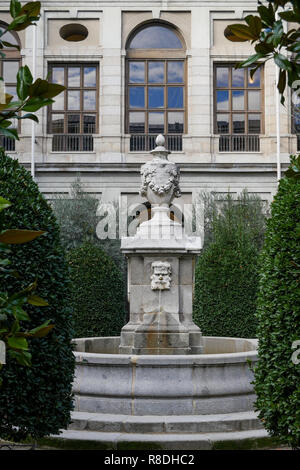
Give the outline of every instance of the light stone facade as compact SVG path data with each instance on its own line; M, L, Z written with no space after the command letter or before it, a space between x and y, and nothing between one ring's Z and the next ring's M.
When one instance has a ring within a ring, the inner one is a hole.
M239 0L171 1L154 1L150 3L144 0L128 1L115 0L105 1L65 0L63 4L55 0L42 1L42 15L37 27L37 76L46 77L50 62L95 62L99 64L99 133L94 136L94 152L52 152L52 136L47 133L47 110L43 109L37 113L41 121L36 126L36 178L41 190L49 198L53 198L53 193L68 194L71 183L79 172L87 191L109 201L113 199L121 201L125 196L131 201L146 201L138 195L141 165L151 159L149 152L131 152L125 125L125 104L126 82L125 78L126 42L133 29L147 21L156 20L166 21L176 28L186 44L187 74L186 78L187 100L186 112L187 126L183 139L183 152L172 152L170 160L180 165L182 198L178 205L192 201L199 191L231 192L237 194L245 188L270 202L276 190L275 66L269 61L264 68L264 85L263 104L264 128L260 138L260 152L219 152L219 136L214 134L213 77L214 63L242 61L254 51L249 43L231 43L224 38L223 31L227 24L239 21L248 14L256 11L257 4L256 0L243 1ZM286 107L281 106L281 160L283 170L287 166L289 154L296 152L296 136L291 133L291 120L290 97L286 97ZM16 142L16 151L9 153L30 169L31 149L31 122L22 121L20 142ZM67 42L59 36L59 28L65 24L77 22L87 27L89 33L87 38L80 42ZM32 27L20 33L22 63L32 66ZM2 1L0 8L2 21L9 21L9 1Z

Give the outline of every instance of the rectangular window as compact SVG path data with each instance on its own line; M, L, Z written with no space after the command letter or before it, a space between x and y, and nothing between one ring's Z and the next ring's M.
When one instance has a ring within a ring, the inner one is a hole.
M252 80L250 76L250 69L235 69L235 64L216 64L214 72L214 133L220 134L219 143L219 151L259 151L259 135L262 131L263 107L263 77L262 68L258 69Z
M14 101L18 100L17 91L16 92L17 82L17 75L19 68L21 64L19 59L11 59L3 58L0 62L0 75L3 79L5 84L5 92L13 96L12 100ZM15 140L12 138L4 136L0 136L0 146L4 147L5 151L15 151ZM15 119L10 127L13 129L18 129L18 132L20 132L20 121Z
M84 63L80 64L63 64L50 64L49 68L50 72L50 81L66 86L66 90L56 97L55 101L49 109L48 128L48 133L53 134L52 149L54 151L68 152L69 151L88 152L93 151L93 134L98 133L98 91L99 73L97 64Z
M154 149L156 136L161 133L166 136L166 144L171 151L182 151L182 137L185 127L185 64L184 60L148 59L138 60L134 59L127 62L128 66L127 73L128 77L127 82L127 127L128 131L131 135L130 146L130 151L148 151Z

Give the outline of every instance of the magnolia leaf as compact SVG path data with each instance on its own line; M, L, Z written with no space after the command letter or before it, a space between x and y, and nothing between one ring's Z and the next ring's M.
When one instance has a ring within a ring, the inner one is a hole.
M30 304L37 306L47 306L49 305L47 301L36 295L32 295L28 297L27 302Z
M4 198L0 196L0 212L6 208L12 205L11 204L8 200L7 200Z
M19 244L26 243L33 240L38 237L44 233L46 232L42 231L33 231L29 230L13 229L9 229L0 233L0 242L2 243L15 244Z
M28 343L26 339L27 338L13 336L7 338L7 342L10 347L15 349L28 350Z

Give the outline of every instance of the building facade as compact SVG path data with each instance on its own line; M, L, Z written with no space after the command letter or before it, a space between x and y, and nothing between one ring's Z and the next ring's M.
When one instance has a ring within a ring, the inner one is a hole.
M247 70L234 68L235 64L253 54L253 47L247 43L233 43L224 38L224 29L228 24L239 22L247 15L256 11L257 0L154 1L150 3L143 0L121 1L65 0L63 4L54 0L42 1L42 16L36 28L36 77L45 77L49 73L53 82L64 84L67 88L49 109L43 109L38 112L39 124L35 124L35 177L43 193L50 199L56 194L68 194L71 182L80 174L85 190L106 200L144 202L137 192L140 182L140 166L151 158L149 152L154 146L155 135L162 133L166 138L166 145L172 152L170 159L180 165L182 198L177 200L179 205L193 201L200 191L237 194L245 188L270 202L276 190L276 140L275 65L270 61L251 79ZM7 56L1 64L8 92L15 92L15 78L18 64L33 66L33 26L14 37L21 45L21 52L7 50ZM297 137L292 131L291 97L287 97L285 107L281 106L280 114L281 132L281 168L286 169L289 154L297 151ZM30 169L32 122L23 121L20 128L20 142L5 142L9 154ZM8 1L3 1L0 8L2 27L10 21Z

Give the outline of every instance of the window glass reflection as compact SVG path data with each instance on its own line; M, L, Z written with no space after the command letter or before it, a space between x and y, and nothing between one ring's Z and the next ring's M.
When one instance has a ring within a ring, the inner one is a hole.
M129 82L132 83L144 83L145 79L145 63L143 62L137 62L131 61L129 64Z
M168 107L171 108L183 108L183 87L168 87Z
M68 70L68 87L80 87L80 68L78 67L69 67Z
M78 114L69 114L68 117L68 133L71 134L79 134L80 132L80 115Z
M149 133L153 134L157 134L164 133L164 113L162 112L150 112L149 115Z
M183 133L184 125L184 113L182 112L169 112L168 115L168 132L173 133Z
M130 112L129 115L129 132L132 133L145 133L145 113L143 112Z
M229 115L227 114L217 114L217 132L221 134L228 133L229 133Z
M224 67L217 67L216 72L216 77L217 87L228 87L229 85L229 69Z
M84 67L84 73L83 77L84 81L84 87L96 87L96 67L92 66L90 67Z
M218 91L217 92L217 109L220 110L229 110L229 92L224 90L220 90Z
M91 91L93 90L87 91L85 90L83 93L83 109L86 110L96 110L96 91Z
M86 134L94 134L96 131L96 115L90 114L85 114L83 117L83 133Z
M233 114L233 133L236 134L241 134L245 133L245 119L244 114Z
M148 90L148 104L149 108L159 108L164 107L164 88L162 87L149 87Z
M244 81L245 77L245 74L244 69L236 69L232 68L232 87L244 87L245 85Z
M65 93L63 92L61 93L52 99L54 99L54 103L52 105L52 109L57 110L63 110L64 108L64 97Z
M248 117L248 132L251 134L259 134L261 131L261 119L260 114L249 114Z
M184 63L181 61L169 61L167 66L168 70L168 83L183 83L184 79Z
M79 110L80 108L80 91L78 90L69 90L67 95L68 99L68 110ZM58 95L59 98L62 95ZM56 108L59 109L63 109L61 108Z
M248 94L248 108L250 111L255 110L260 110L261 105L260 100L260 91L249 91Z
M164 62L158 62L154 61L156 62L148 62L148 82L151 83L163 83L164 81Z
M64 116L61 114L52 114L52 132L53 134L57 134L64 133Z
M52 70L52 83L63 85L64 85L64 67L53 67Z
M242 90L238 90L240 91L233 91L232 94L232 109L235 110L244 110L245 106L244 99L244 91Z
M17 40L14 36L10 31L6 31L1 37L1 40L9 43L13 45L18 45L18 41ZM6 27L4 25L0 25L0 27L2 30ZM11 47L4 46L4 49L7 48L9 49Z
M152 25L143 29L136 34L132 40L129 47L131 48L148 49L159 49L166 48L171 49L178 48L182 48L181 42L175 33L170 29L164 26Z
M16 89L16 86L6 86L6 93L7 93L13 96L12 101L16 101L19 100Z
M16 83L16 76L18 72L19 68L19 62L17 61L3 61L3 78L6 83Z
M145 91L144 87L130 87L129 92L129 106L132 108L144 108L145 104Z

